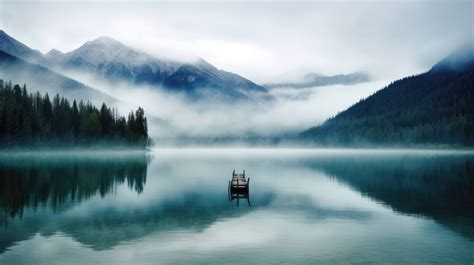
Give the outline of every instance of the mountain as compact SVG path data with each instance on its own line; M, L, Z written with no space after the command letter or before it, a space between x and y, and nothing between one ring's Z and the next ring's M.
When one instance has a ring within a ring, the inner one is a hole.
M136 84L145 84L165 88L171 91L180 91L194 99L207 99L211 98L218 99L239 100L271 98L266 89L236 74L220 70L202 59L192 63L186 63L156 58L128 47L118 41L108 37L101 37L92 41L87 42L79 48L64 54L52 51L48 60L51 66L71 70L88 72L112 82L117 81L126 81Z
M2 30L0 30L0 50L33 63L46 64L46 60L45 60L40 52L32 49L20 42L16 40L7 34Z
M81 83L54 72L40 65L30 63L12 55L2 51L0 51L0 79L20 84L34 84L34 87L28 87L30 91L38 91L52 95L57 93L65 96L70 99L89 101L93 103L101 104L103 102L114 102L115 99Z
M439 62L432 67L431 72L434 72L446 70L454 70L452 71L462 70L469 66L469 64L472 64L472 58L474 58L474 43L472 46L468 45L464 46L450 54L450 55Z
M365 82L369 82L370 78L367 73L359 72L347 74L342 74L330 76L314 73L309 73L304 76L303 80L296 82L288 82L268 84L264 85L265 87L270 88L280 88L284 87L299 88L305 88L322 86L339 85L352 85Z
M44 55L32 49L11 37L3 31L0 31L0 50L31 63L36 63L48 68L54 69L58 71L75 71L88 73L107 80L112 83L125 81L134 84L144 84L164 88L170 91L179 91L193 99L238 100L250 100L255 101L272 99L273 98L264 87L258 85L247 79L236 74L220 70L209 63L201 59L191 63L185 63L177 61L157 58L129 47L109 37L101 37L85 43L77 49L66 53L53 49Z
M271 97L265 93L269 92L264 88L236 74L217 69L217 68L202 59L194 64L185 64L180 67L172 74L164 80L163 84L168 88L179 91L184 91L196 98L210 98L218 96L221 99L237 99L258 98Z
M456 52L442 60L425 73L404 78L393 83L328 120L320 126L314 127L302 133L301 138L322 144L351 145L378 144L399 144L403 145L422 144L474 146L474 48L468 51Z
M158 59L141 52L134 50L111 38L105 37L101 37L95 40L87 42L78 48L70 52L62 54L58 51L53 50L49 52L50 56L49 62L51 66L59 66L69 70L83 71L93 73L101 77L104 77L112 81L130 81L136 83L144 83L153 85L162 83L165 78L173 73L180 65L176 62Z
M49 63L54 65L60 63L64 55L61 51L54 49L53 49L44 55L44 57Z
M62 69L87 72L106 79L111 82L120 81L125 81L136 84L145 84L158 87L163 87L171 91L180 91L195 99L206 99L210 98L231 100L236 99L264 99L271 98L266 89L238 75L218 69L202 59L192 63L186 63L154 57L126 46L118 41L108 37L102 37L88 42L73 51L64 54L53 50L46 55L50 66L58 69Z

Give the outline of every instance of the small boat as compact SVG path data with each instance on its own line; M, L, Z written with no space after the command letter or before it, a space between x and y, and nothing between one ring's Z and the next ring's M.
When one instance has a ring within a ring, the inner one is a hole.
M229 191L232 192L243 192L248 193L249 189L249 184L250 178L247 179L245 175L245 170L241 173L235 173L235 169L234 168L232 175L232 180L229 181Z

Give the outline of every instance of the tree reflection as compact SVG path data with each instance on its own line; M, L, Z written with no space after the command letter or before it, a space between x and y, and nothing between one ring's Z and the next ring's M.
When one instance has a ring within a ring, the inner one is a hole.
M306 162L312 168L323 171L337 180L349 185L363 194L387 206L400 213L431 218L440 223L469 238L474 238L474 156L434 156L430 157L422 156L393 157L389 156L383 157L365 156L367 157L350 157L335 159L323 159Z
M26 158L21 156L7 157L0 157L0 207L3 211L5 219L9 217L22 216L24 208L36 208L41 205L48 205L54 210L66 202L79 202L97 194L103 197L114 191L115 187L126 182L130 188L139 193L143 192L147 174L147 166L149 159L145 152L131 156L77 156L73 155L64 157L34 156Z

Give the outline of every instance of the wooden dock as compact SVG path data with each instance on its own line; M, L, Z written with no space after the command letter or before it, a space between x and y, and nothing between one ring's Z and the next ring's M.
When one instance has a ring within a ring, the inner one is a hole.
M247 192L247 194L249 190L249 186L250 178L246 178L244 169L243 173L235 173L235 169L234 169L232 174L232 178L229 182L229 189L232 193L234 191Z
M237 206L239 206L239 203L240 199L246 199L249 207L251 206L250 202L249 193L249 186L250 178L246 178L245 174L245 170L241 173L235 173L235 168L232 173L232 178L229 182L228 185L228 191L229 201L231 202L235 200L237 201Z

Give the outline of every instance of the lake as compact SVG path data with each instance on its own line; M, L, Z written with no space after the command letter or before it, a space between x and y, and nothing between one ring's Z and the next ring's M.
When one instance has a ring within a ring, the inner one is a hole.
M0 264L295 264L327 263L332 264L364 263L405 264L474 264L474 153L470 151L307 149L274 148L161 148L149 152L131 151L26 152L0 153ZM251 181L249 194L240 198L229 198L228 185L233 170L246 172Z

